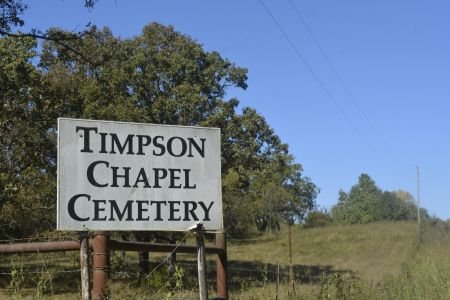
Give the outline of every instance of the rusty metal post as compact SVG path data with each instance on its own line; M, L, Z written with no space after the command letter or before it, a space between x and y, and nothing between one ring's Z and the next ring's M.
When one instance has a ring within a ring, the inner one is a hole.
M222 251L219 252L216 259L216 271L217 293L218 297L222 299L228 299L228 289L227 266L227 254L226 235L225 231L220 233L216 233L216 239L215 241L216 247L221 249Z
M204 229L202 224L198 224L196 230L197 257L198 269L199 294L199 300L208 300L208 293L206 277L206 264L205 241L205 236Z
M108 298L107 291L107 283L109 272L109 233L105 232L94 232L93 255L93 294L92 296L93 300L103 300Z
M81 276L81 280L82 300L91 300L90 289L90 281L89 258L89 232L80 232L80 260Z

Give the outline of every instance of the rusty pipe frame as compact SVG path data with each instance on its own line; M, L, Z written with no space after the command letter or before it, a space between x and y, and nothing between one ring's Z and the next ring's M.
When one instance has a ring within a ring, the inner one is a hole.
M48 242L32 242L28 243L6 244L0 244L0 254L7 254L30 253L58 252L67 251L80 251L80 241L50 241ZM89 245L92 245L93 241L91 238L89 241Z
M74 251L80 251L80 241L51 241L49 242L35 242L11 244L0 244L0 254L38 253L51 252ZM171 252L176 249L176 253L196 253L197 249L195 245L180 245L168 244L141 242L129 241L109 240L109 248L112 250L137 251L162 252ZM206 254L222 254L225 250L221 244L220 246L206 246ZM89 245L91 249L95 239L89 239Z

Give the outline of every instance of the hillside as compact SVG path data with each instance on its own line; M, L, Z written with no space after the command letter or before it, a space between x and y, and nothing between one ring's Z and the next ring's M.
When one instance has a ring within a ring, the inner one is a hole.
M396 274L400 269L400 265L411 257L417 232L417 224L410 222L400 222L396 223L385 222L357 225L349 225L307 229L292 227L292 255L294 265L300 265L330 267L332 271L348 271L358 277L368 280L379 281L384 273ZM234 241L229 244L229 259L239 261L252 261L262 263L266 263L288 265L289 261L288 248L288 229L283 227L282 232L257 239L242 242Z
M448 226L442 222L432 225L424 223L419 231L416 222L383 222L361 225L331 226L322 228L304 229L295 225L292 229L292 258L295 281L290 283L287 227L282 227L280 232L245 240L228 240L230 299L275 299L277 292L277 276L279 276L278 299L449 299L450 283L450 238ZM78 252L65 253L1 256L0 299L22 299L28 297L39 299L79 299ZM152 273L150 277L139 277L137 272L138 260L136 252L114 252L111 258L111 273L110 290L115 299L197 299L195 255L177 254L178 269L172 278L167 276L167 264L159 264L167 258L165 254L150 253ZM215 274L213 257L209 256L208 268L209 288L214 289ZM191 235L187 244L193 244L195 238ZM281 270L277 273L277 262ZM212 289L210 295L215 295Z
M243 261L253 261L254 265L274 264L278 262L282 265L281 286L279 293L279 299L446 299L450 297L450 254L448 250L450 246L450 238L448 226L443 223L433 224L422 224L421 229L413 222L382 222L376 223L305 229L294 227L292 233L293 262L296 280L294 286L289 284L288 265L288 235L285 227L279 235L267 236L250 241L230 243L229 258L238 265ZM276 287L268 280L266 285L255 285L235 293L234 297L241 299L265 299L276 294Z

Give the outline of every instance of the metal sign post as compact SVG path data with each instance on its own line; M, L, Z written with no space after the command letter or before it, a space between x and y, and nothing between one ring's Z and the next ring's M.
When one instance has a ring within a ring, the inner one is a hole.
M222 250L218 254L216 260L216 272L217 288L217 292L218 296L222 299L228 299L228 289L227 266L227 255L226 236L226 232L216 233L216 242L215 240L216 247Z
M90 282L89 259L89 236L88 232L80 232L80 256L81 278L81 284L82 296L82 300L91 300L90 293Z
M109 275L109 246L108 248L109 240L109 233L105 232L94 232L93 255L93 287L92 291L93 295L93 300L101 300L108 299L107 290L107 282Z
M197 255L198 270L199 292L200 300L208 300L208 294L206 278L206 268L205 245L205 238L204 229L202 224L198 224L196 230Z

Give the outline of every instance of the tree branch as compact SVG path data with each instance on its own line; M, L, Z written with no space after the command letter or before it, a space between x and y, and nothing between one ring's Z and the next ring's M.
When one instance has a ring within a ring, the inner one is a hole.
M81 37L85 35L85 33L77 35L74 35L70 37L63 37L61 36L57 37L53 37L48 35L35 33L11 33L0 29L0 35L16 38L20 38L31 37L37 39L45 40L54 42L67 50L72 52L94 67L97 67L97 64L92 61L80 52L72 47L62 42L63 41L67 41L80 40Z

